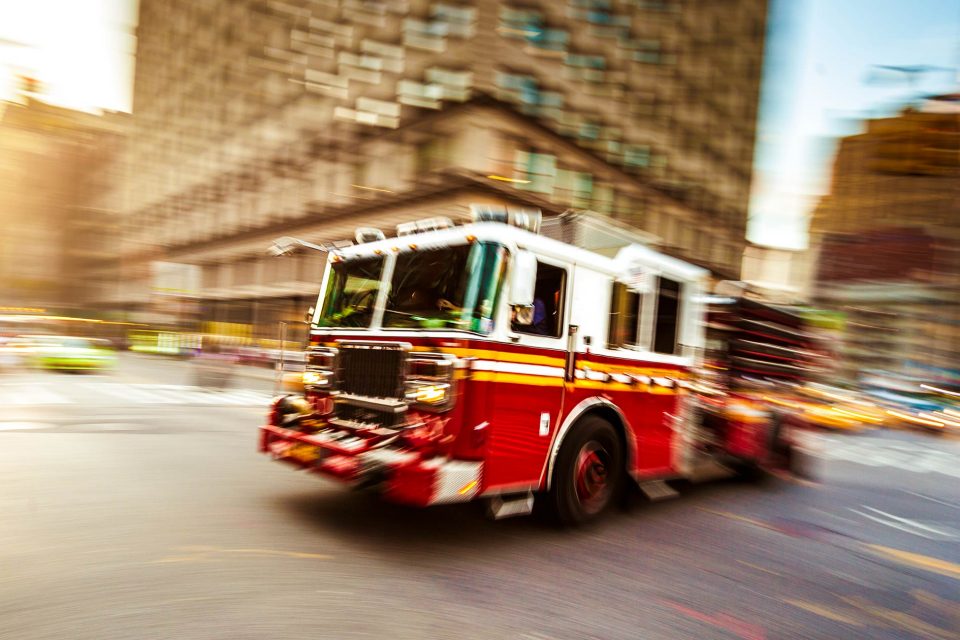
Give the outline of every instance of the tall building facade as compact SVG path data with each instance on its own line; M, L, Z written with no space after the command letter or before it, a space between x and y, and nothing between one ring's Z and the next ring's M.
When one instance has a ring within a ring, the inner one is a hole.
M864 133L846 137L840 141L833 168L831 189L814 210L810 230L814 237L826 233L857 233L867 229L912 226L931 226L947 231L960 225L957 213L960 209L960 94L935 97L918 108L910 107L897 116L867 120Z
M115 243L111 243L112 221L106 213L93 206L105 196L105 191L113 182L105 167L123 139L126 115L113 113L94 115L48 104L39 99L42 95L32 91L11 102L0 102L0 226L0 306L25 306L44 309L52 313L69 313L88 310L89 302L102 294L96 287L104 263L112 261L116 255Z
M894 117L867 121L864 133L841 139L835 160L831 193L823 198L815 210L811 225L811 243L819 255L814 296L819 305L845 313L841 371L846 379L853 382L876 370L911 377L960 383L960 264L960 94L935 97Z
M669 0L231 0L142 0L140 16L132 135L124 159L114 168L118 187L103 203L123 219L122 278L103 303L156 311L156 263L189 265L178 293L195 301L200 316L225 322L265 324L281 316L299 317L318 286L322 255L275 260L264 257L264 248L278 235L295 235L314 242L349 238L359 224L390 229L398 222L439 215L462 219L472 202L539 207L548 217L571 209L591 210L656 237L663 249L710 268L721 277L737 277L744 244L766 16L765 0L724 0L702 4Z

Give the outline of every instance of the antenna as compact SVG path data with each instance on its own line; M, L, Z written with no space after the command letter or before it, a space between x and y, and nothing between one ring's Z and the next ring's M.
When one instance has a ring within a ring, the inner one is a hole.
M305 248L322 252L326 252L329 250L322 246L289 236L285 236L275 240L267 250L268 255L277 256L288 255L296 251L301 248Z

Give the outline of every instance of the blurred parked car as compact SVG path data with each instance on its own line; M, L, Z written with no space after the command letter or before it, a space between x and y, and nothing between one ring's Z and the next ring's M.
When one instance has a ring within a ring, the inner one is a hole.
M110 342L106 340L77 337L60 337L50 336L36 341L30 348L29 359L33 365L41 369L63 371L101 371L112 368L116 363L115 353Z

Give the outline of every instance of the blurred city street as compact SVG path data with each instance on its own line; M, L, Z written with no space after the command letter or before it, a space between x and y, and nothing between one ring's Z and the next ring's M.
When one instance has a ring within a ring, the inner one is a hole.
M959 628L960 506L956 491L960 440L895 431L815 436L818 484L771 480L759 486L731 481L683 488L678 499L649 504L634 496L628 508L588 528L561 532L529 518L488 522L478 504L409 510L308 475L291 473L256 454L256 433L271 386L270 371L239 368L229 390L205 391L193 388L190 362L125 354L114 373L99 376L24 372L3 376L0 460L2 518L0 522L0 638L38 638L425 638L604 639L955 638ZM46 400L10 402L13 388L45 389Z
M0 3L0 640L251 640L292 638L422 640L960 640L960 2L945 0L34 0Z

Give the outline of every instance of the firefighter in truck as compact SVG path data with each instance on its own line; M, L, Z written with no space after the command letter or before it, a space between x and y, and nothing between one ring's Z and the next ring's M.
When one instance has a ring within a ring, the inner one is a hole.
M765 401L780 383L801 378L806 369L803 329L786 312L758 303L706 295L706 270L637 244L622 247L613 257L541 235L539 212L474 205L472 223L457 226L444 217L399 225L394 238L370 228L357 230L357 244L330 249L317 304L311 319L302 394L277 397L259 434L259 450L277 460L356 487L377 490L387 501L423 506L484 499L493 518L530 513L535 508L568 525L595 519L633 482L652 499L673 495L668 480L712 478L733 473L758 474L789 466L793 457L792 428L775 404ZM288 238L277 254L297 245L316 246Z

